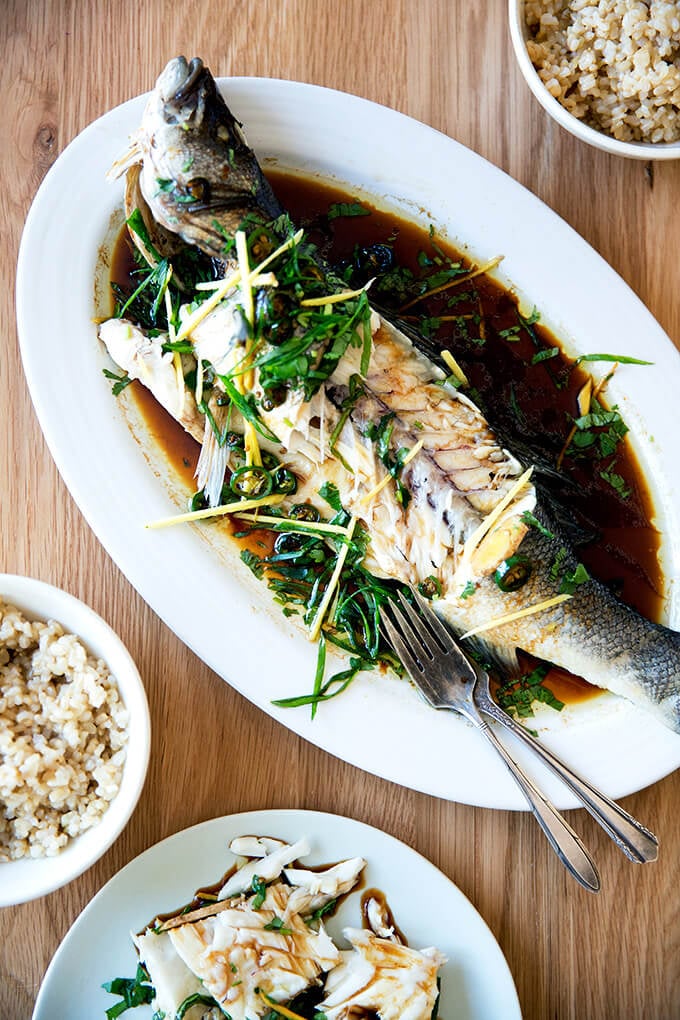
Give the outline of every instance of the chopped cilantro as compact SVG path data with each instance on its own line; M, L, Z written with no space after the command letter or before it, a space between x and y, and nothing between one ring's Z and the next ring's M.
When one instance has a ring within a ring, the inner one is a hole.
M568 451L573 455L578 455L592 449L600 459L606 459L615 453L619 444L628 432L628 428L622 418L615 404L610 410L606 410L597 400L593 400L590 411L574 420L575 431Z
M112 394L117 397L133 380L126 372L119 375L107 369L103 369L102 371L106 378L114 381L114 385L112 387Z
M626 486L625 480L621 475L617 473L611 468L599 472L601 478L609 484L622 499L627 500L631 494L631 489Z
M341 512L343 510L337 486L331 482L325 482L319 490L319 495L328 503L331 508L337 512Z
M549 666L540 663L534 670L519 677L510 679L499 688L497 698L499 705L507 712L521 718L525 718L534 716L533 703L539 702L547 705L560 712L564 707L564 703L559 700L549 688L544 685L544 681L549 671Z
M568 550L561 546L550 569L550 578L555 581L560 581L559 594L573 594L577 587L591 579L583 563L577 563L573 571L566 569L566 562L568 558Z
M240 558L249 568L257 579L260 580L264 577L264 568L263 559L255 553L248 549L243 549L240 554Z
M126 221L127 225L131 231L139 237L148 253L156 258L160 261L160 256L152 243L142 215L139 209L136 207Z
M565 571L560 584L559 593L573 594L578 586L590 580L590 576L587 570L583 564L579 562L573 571Z
M550 575L553 580L557 581L561 574L566 560L568 556L568 550L564 547L560 547L557 553L554 561L550 569Z
M139 964L134 978L116 978L102 985L103 989L110 993L121 997L121 1001L113 1005L106 1010L107 1020L114 1020L128 1010L144 1004L150 1004L155 996L155 991L149 980L149 975L143 965Z
M409 491L402 482L400 477L405 458L409 452L407 448L400 447L395 454L391 450L391 444L394 426L395 412L389 412L380 418L377 423L371 422L365 430L364 435L375 443L376 454L389 473L394 479L396 487L396 499L406 510L411 498Z
M341 217L355 217L371 215L371 210L366 208L357 202L345 203L347 202L331 203L328 212L328 219L330 220Z

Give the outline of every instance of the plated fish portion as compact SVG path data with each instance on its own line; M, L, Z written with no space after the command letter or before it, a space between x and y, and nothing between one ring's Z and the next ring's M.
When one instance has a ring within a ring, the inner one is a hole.
M353 672L380 658L379 607L391 589L380 581L422 585L436 596L436 608L459 632L473 635L493 658L514 667L519 648L632 700L680 732L680 636L641 617L585 573L538 499L529 468L504 448L473 401L461 389L455 359L448 377L399 329L374 311L365 288L352 289L324 266L280 208L238 126L201 62L176 58L162 73L129 153L118 168L133 170L142 224L161 224L161 234L131 219L131 234L162 282L157 303L167 303L167 329L153 330L120 316L101 325L99 334L119 368L148 387L173 416L202 443L199 477L200 497L194 518L236 513L240 524L272 529L277 537L273 555L249 559L285 602L282 580L296 555L317 563L313 599L303 614L310 633L355 653ZM183 290L173 303L169 283L175 253L163 249L170 233L212 261L201 284L189 288L178 264ZM332 694L319 680L314 704ZM358 647L357 632L372 628L369 641Z
M392 939L384 939L367 930L346 928L343 933L352 946L352 951L343 953L341 961L328 975L325 988L326 995L320 1005L320 1010L328 1020L344 1020L364 1011L377 1013L384 1020L417 1020L421 1017L431 1016L437 997L436 973L442 961L441 953L431 947L420 952L404 946Z
M168 1020L205 1020L228 1015L233 1020L253 1020L273 1014L301 1020L323 1013L331 1020L363 1016L389 1020L400 1017L410 1020L430 1020L438 997L437 972L446 959L433 947L420 951L407 947L393 931L346 928L343 933L353 949L343 951L326 931L323 919L333 913L339 901L356 887L367 862L359 857L312 870L286 867L309 855L311 846L305 838L291 845L268 837L243 836L232 841L229 848L240 863L215 895L210 889L197 892L195 901L171 917L156 920L133 938L140 962L136 983L139 1004L149 1003ZM107 989L120 992L122 979L117 979Z

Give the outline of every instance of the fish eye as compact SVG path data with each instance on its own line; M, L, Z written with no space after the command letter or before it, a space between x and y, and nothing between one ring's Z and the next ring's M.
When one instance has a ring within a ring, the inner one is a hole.
M189 181L186 186L187 193L197 202L206 202L209 196L210 186L208 180L200 176Z

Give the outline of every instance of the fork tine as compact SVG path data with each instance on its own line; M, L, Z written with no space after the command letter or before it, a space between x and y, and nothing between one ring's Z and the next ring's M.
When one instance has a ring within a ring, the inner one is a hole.
M450 648L454 644L459 647L452 634L444 625L438 616L431 604L421 595L416 586L409 586L416 603L431 629L446 649Z
M381 614L381 625L387 633L388 639L400 658L409 673L422 676L424 672L423 667L416 659L413 655L409 647L393 622L384 610Z
M394 623L389 617L387 612L383 611L381 615L381 626L386 633L393 648L397 653L420 693L428 703L434 707L438 707L437 693L432 687L425 664L426 656L421 654L423 660L422 664L417 660L403 635L400 634ZM394 603L390 603L390 607L403 627L407 628L408 624Z
M442 653L442 649L437 643L427 625L428 621L415 609L400 590L397 594L403 611L401 614L412 641L425 648L431 660Z
M418 657L424 667L430 667L436 657L442 654L441 649L437 647L419 615L413 611L411 606L407 607L412 611L408 616L399 607L396 602L391 602L390 607L393 617L401 629L402 633L412 652ZM398 593L403 606L408 605Z
M415 591L418 609L411 605L400 592L399 596L402 603L414 625L418 626L421 637L426 633L432 632L431 643L435 645L434 649L430 648L434 660L443 656L447 659L449 666L455 668L458 672L459 678L476 683L479 678L479 673L476 666L437 615L432 607ZM426 631L425 624L429 627L431 631Z

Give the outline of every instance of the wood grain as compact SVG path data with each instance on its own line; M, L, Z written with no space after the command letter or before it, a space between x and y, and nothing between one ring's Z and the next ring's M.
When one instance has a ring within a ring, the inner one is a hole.
M1 7L0 244L0 414L1 568L61 585L88 602L123 635L145 679L152 712L153 744L149 778L138 809L122 836L98 864L73 884L35 903L0 911L0 1019L28 1020L46 966L72 921L103 883L140 851L180 828L216 815L247 809L286 806L336 811L381 827L415 847L454 880L486 919L510 962L526 1020L680 1017L680 931L678 917L680 878L680 778L676 773L624 803L662 836L659 864L641 869L628 864L582 811L572 818L601 865L603 890L597 898L581 890L558 866L532 820L523 814L487 811L433 799L365 774L304 742L245 701L188 651L145 605L94 538L56 471L38 426L23 378L16 338L13 298L15 265L23 222L41 179L65 145L96 116L149 87L161 66L175 53L200 54L216 74L273 76L308 81L356 93L412 115L453 136L510 173L555 209L600 252L650 308L675 342L680 344L680 298L674 240L680 224L680 162L647 166L601 154L575 141L550 121L529 93L513 61L502 0L387 0L369 5L361 0L205 0L200 4L115 0L3 1Z

